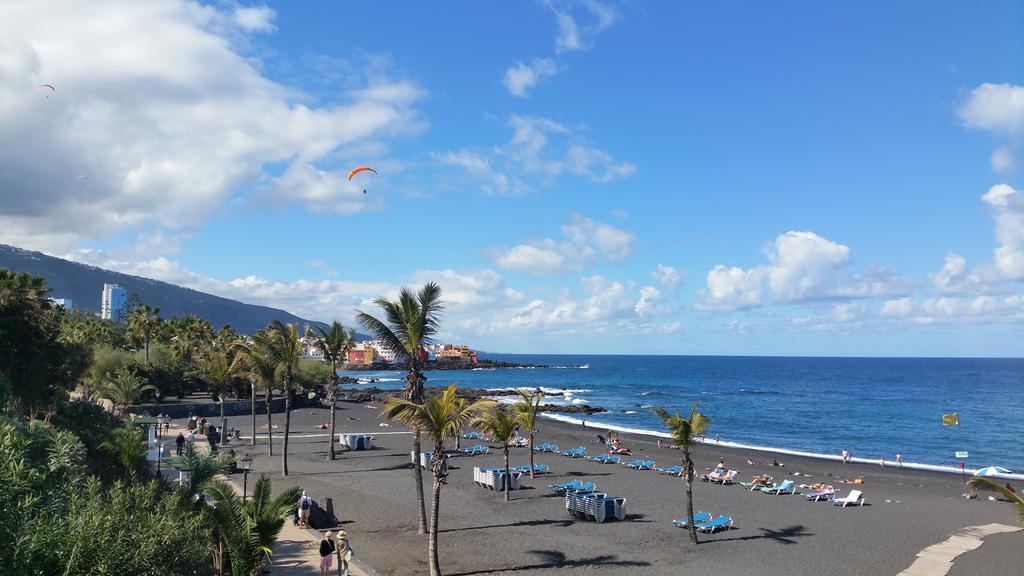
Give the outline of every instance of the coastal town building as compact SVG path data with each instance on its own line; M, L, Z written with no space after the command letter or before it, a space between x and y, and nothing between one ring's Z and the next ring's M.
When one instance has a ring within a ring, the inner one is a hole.
M66 298L47 298L51 303L58 306L62 306L66 311L71 311L73 308L73 304L72 299Z
M445 344L437 355L438 361L447 361L460 362L477 363L477 354L469 346L465 345Z
M359 343L352 349L348 351L347 364L357 366L368 366L379 360L379 357L376 348L365 343Z
M127 298L127 290L115 284L104 284L102 296L101 318L113 321L119 323L123 322L124 309Z
M373 348L380 360L389 363L393 363L396 359L397 355L394 350L387 346L380 340L372 340L365 343L367 345Z
M302 350L301 357L305 359L310 359L320 361L324 361L324 356L322 351L319 346L317 346L315 338L311 337L301 337Z

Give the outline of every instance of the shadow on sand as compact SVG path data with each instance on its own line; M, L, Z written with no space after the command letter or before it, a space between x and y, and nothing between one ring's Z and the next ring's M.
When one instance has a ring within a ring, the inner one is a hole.
M563 527L570 526L576 522L572 519L560 520L545 520L529 520L503 524L480 526L476 526L439 530L439 533L452 532L498 528L513 527L521 527L542 526L551 525Z
M616 555L601 555L588 558L568 559L565 553L557 550L532 550L528 553L539 556L539 563L525 564L501 568L452 574L449 576L466 576L525 570L559 569L581 567L642 567L649 566L650 562L621 560Z
M742 541L764 539L774 540L783 545L789 545L798 543L794 538L812 536L815 534L805 531L804 525L796 525L776 530L765 528L758 528L763 534L747 536L727 538L701 539L701 545L717 542L734 541Z

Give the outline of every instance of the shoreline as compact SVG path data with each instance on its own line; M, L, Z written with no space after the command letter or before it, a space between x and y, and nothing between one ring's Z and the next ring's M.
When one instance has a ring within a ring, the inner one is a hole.
M729 449L734 451L745 450L825 461L842 462L841 456L782 448L752 445L722 440L718 442L700 442L701 446ZM653 430L641 429L612 424L603 424L599 426L585 423L585 419L544 412L539 415L545 420L588 429L601 430L612 430L617 432L660 439L670 438L669 433ZM979 468L967 468L963 471L957 467L929 464L925 463L903 462L901 466L897 466L894 461L887 460L886 468L880 467L880 460L856 457L852 457L851 463L873 465L881 469L901 470L902 469L960 475L965 473L972 478ZM1024 481L1024 473L990 475L986 477Z

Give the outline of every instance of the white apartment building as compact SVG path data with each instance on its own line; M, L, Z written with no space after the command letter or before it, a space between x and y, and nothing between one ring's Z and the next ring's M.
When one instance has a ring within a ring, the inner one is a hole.
M370 340L364 344L376 350L379 357L382 360L389 363L393 363L396 358L396 353L388 347L378 340Z
M104 284L102 295L102 299L101 318L120 323L126 320L123 316L125 304L127 299L127 290L118 286L117 284Z

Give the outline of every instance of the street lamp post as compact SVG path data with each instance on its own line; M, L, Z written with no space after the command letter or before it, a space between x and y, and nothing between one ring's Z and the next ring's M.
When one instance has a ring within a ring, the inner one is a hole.
M161 473L161 464L163 448L163 444L158 442L158 451L157 468L158 478Z
M247 476L250 471L252 467L252 459L250 455L246 452L241 460L239 468L243 473L243 502L246 498L247 488Z
M158 388L155 392L155 394L156 404L159 405L160 403L161 393L159 389Z
M224 397L223 393L219 396L222 422L220 436L221 445L225 445L228 443L227 426L227 422L225 414L224 401Z

